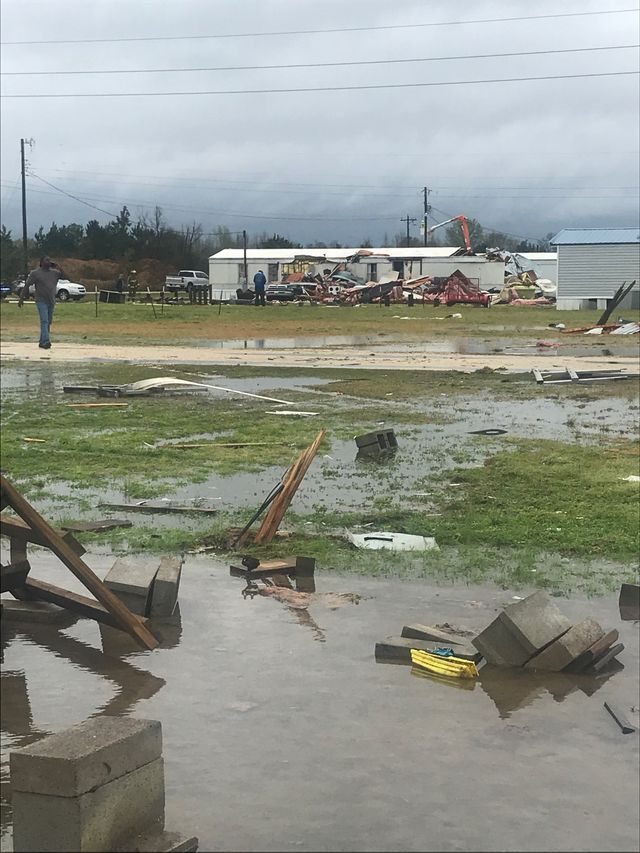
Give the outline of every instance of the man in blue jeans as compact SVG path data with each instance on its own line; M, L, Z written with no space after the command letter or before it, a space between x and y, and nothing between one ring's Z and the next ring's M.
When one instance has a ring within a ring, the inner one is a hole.
M52 322L56 297L58 279L66 279L66 276L61 268L56 265L49 257L45 256L41 258L39 267L30 273L20 293L18 305L22 307L31 285L34 284L35 294L35 301L40 320L40 334L39 347L45 349L51 348L50 333L50 327Z
M259 270L254 276L253 280L255 293L255 304L258 305L265 306L265 294L266 278L263 271Z

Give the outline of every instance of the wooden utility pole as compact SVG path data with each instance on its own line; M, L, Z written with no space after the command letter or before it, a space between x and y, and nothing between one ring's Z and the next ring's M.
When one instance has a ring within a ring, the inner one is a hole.
M401 222L406 222L406 246L410 246L410 223L414 223L418 221L414 218L410 218L408 214L407 216L401 218Z
M247 254L247 237L246 230L242 230L243 242L243 255L244 277L245 283L244 290L248 290L248 277Z
M26 281L29 273L28 266L27 231L26 202L26 181L25 158L25 141L23 137L21 140L21 170L22 192L22 227L23 257L24 286L26 287ZM24 289L24 296L28 292Z
M430 211L431 207L428 203L428 196L431 191L429 188L425 187L423 189L424 202L423 237L423 245L426 247L428 244L428 214Z

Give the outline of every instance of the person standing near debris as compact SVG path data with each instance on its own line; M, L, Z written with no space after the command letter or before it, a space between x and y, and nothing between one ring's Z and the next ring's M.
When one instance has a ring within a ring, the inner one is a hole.
M128 277L127 281L128 289L128 293L130 301L134 301L135 299L138 287L138 283L136 270L131 270Z
M62 269L46 255L40 259L39 267L31 271L20 293L18 304L20 308L23 306L24 300L28 295L30 286L34 284L36 307L38 311L40 322L40 334L39 347L45 349L51 348L50 331L54 312L58 280L68 278Z
M253 280L255 292L255 304L258 305L265 306L265 296L266 278L263 271L259 270L254 276Z

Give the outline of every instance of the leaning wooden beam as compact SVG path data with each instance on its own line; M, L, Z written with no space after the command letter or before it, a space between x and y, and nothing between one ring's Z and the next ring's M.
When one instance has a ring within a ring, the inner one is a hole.
M62 588L37 579L28 577L23 587L11 591L15 597L24 600L40 600L55 604L71 611L83 617L89 618L106 625L121 630L123 626L116 617L94 599L74 593ZM147 619L131 614L144 627Z
M73 573L95 597L116 619L119 627L128 633L143 646L149 649L157 647L158 641L148 629L135 617L115 594L109 590L63 539L13 486L0 474L1 490L16 513L34 530L39 532L45 544Z
M48 547L48 543L44 540L42 536L38 531L33 529L20 518L10 517L6 515L0 515L0 534L8 536L13 540L22 540L23 543L29 542ZM79 541L75 538L71 532L64 533L55 531L74 552L77 556L81 556L87 551Z
M270 542L277 530L297 490L313 460L325 435L326 430L322 429L311 444L293 464L283 479L283 489L271 505L255 537L255 544L264 544Z

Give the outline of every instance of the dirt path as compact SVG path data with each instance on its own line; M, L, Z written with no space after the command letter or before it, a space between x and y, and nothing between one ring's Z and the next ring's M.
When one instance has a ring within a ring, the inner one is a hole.
M635 373L639 366L639 358L633 357L593 355L584 357L566 356L559 352L533 352L519 355L507 353L489 354L427 353L397 353L392 346L356 347L301 348L294 350L227 349L175 346L121 346L67 343L57 343L48 351L39 350L36 344L29 342L3 342L0 351L2 361L13 359L40 361L125 361L161 364L199 364L245 366L378 369L399 370L452 370L469 372L484 368L514 372L528 372L534 368L549 370L568 368L585 370L624 369Z

